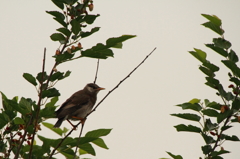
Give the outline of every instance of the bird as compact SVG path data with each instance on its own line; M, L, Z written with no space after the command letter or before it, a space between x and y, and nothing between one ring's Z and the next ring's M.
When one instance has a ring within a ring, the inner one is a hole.
M82 125L86 118L86 117L91 111L97 99L97 95L100 90L104 90L106 88L99 87L97 84L93 83L89 83L81 90L76 92L62 104L60 108L56 111L55 112L56 116L58 119L54 126L52 127L57 128L59 128L64 120L66 120L74 127L75 127L69 120L69 119L74 120L81 120L82 123Z

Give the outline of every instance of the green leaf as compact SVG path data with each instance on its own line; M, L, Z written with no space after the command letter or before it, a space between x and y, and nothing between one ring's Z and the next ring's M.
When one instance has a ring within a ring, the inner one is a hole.
M201 147L203 152L205 155L211 152L212 148L211 145L206 145Z
M225 150L221 150L219 151L215 151L211 153L212 158L213 157L227 153L231 153L230 152Z
M210 144L215 142L215 140L210 136L205 135L207 134L202 133L201 134L206 144Z
M90 131L86 133L85 137L94 137L99 138L99 137L108 135L111 131L113 129L99 129L91 131Z
M196 110L194 111L199 111L203 108L197 103L193 104L189 103L184 103L182 104L176 105L182 107L183 110L187 109Z
M45 12L57 18L64 20L65 18L65 16L61 13L57 11L47 11Z
M68 5L72 5L78 1L76 0L59 0Z
M191 54L201 62L204 63L206 60L206 56L207 56L205 52L199 49L194 48L195 51L189 51L190 55Z
M74 151L72 149L68 149L70 148L66 146L62 147L61 148L60 154L61 152L62 156L63 154L65 158L68 159L74 159L75 157Z
M14 123L17 124L25 124L24 120L21 118L20 117L16 117L14 120Z
M47 11L45 12L55 17L53 19L55 20L65 27L67 27L67 25L65 21L63 20L65 20L65 16L61 13L57 11ZM60 4L62 3L57 3Z
M234 135L230 136L227 136L226 134L225 138L226 140L235 141L240 141L238 137Z
M103 139L99 138L91 142L98 146L105 149L109 149L105 143Z
M184 158L180 155L175 155L170 152L167 152L169 156L170 155L173 159L182 159Z
M223 56L226 57L228 56L228 52L226 51L222 48L218 47L213 44L205 44L205 45L213 50Z
M223 93L223 97L228 101L230 101L234 99L234 95L230 92L227 92L226 94L226 91L224 95Z
M56 62L58 63L65 62L67 60L71 59L74 55L72 52L71 54L66 51L62 54L53 56L56 58Z
M53 128L54 125L50 123L44 122L42 122L43 125L51 130L61 136L63 135L63 130L59 128Z
M232 103L232 109L239 110L240 108L240 100L236 98Z
M50 102L45 105L45 107L55 107L56 102L58 101L58 97L53 97Z
M221 19L220 19L215 15L214 15L200 14L204 17L207 18L210 22L219 27L222 25Z
M24 111L20 108L18 103L16 101L8 99L4 99L6 100L3 100L2 105L3 103L3 108L5 109L4 113L6 113L12 120L16 115L16 111L19 112L24 115L26 114L25 111Z
M96 155L95 151L91 144L87 143L86 144L80 145L80 150L82 149L83 150L89 154L93 155L94 157ZM80 151L80 152L81 152L82 151Z
M54 73L50 79L50 81L61 80L67 77L71 74L71 71L67 71L64 75L64 72L58 72Z
M212 117L217 117L219 113L215 110L211 109L204 109L206 110L202 110L202 113L205 115Z
M195 121L200 121L201 117L195 114L185 113L181 114L172 114L170 115L174 116L185 119Z
M79 145L81 145L92 142L98 139L98 137L81 137ZM73 146L76 146L77 142L76 141L80 138L74 138L73 142L69 143Z
M5 117L6 114L3 112L1 113L0 114L0 129L2 129L7 123L8 125L8 121Z
M123 35L119 37L110 38L106 41L106 45L102 44L103 43L98 43L97 45L92 47L92 48L82 51L81 54L84 57L88 57L101 59L105 59L109 57L113 57L113 53L111 49L108 48L115 47L119 46L120 43L128 39L135 37L134 35Z
M221 130L224 131L232 127L233 126L226 125L228 126L225 126L221 127Z
M40 135L38 135L38 137L43 143L42 149L46 151L50 150L50 146L55 146L54 143L58 140L46 138Z
M235 77L231 77L230 80L231 81L235 83L236 85L240 85L240 80L239 79Z
M209 69L213 72L215 72L219 71L219 67L213 64L208 61L205 61L203 64L203 66L207 67Z
M229 54L228 55L229 60L235 62L235 63L239 61L237 54L231 49Z
M63 34L67 37L70 37L71 34L70 30L69 30L66 28L60 28L56 30Z
M72 29L71 29L74 34L76 35L80 32L81 28L80 26L80 22L75 19L73 19L70 23L72 27Z
M219 113L218 117L217 115L217 123L220 123L227 118L232 115L232 111L230 110L226 110L226 111L222 113Z
M51 40L56 41L64 41L67 39L64 37L65 36L60 33L54 33L50 36Z
M220 35L223 35L224 34L224 30L222 29L220 29L222 28L210 22L206 22L206 23L201 24L204 26L205 26L205 27L210 29Z
M216 15L212 15L202 14L202 16L203 16L209 20L210 21L203 24L202 25L212 30L218 34L221 35L223 35L224 31L221 27L221 19L219 19Z
M205 77L206 81L207 79L207 83L205 83L205 84L213 88L218 90L219 88L220 86L221 88L221 84L218 82L220 81L212 77Z
M204 99L204 103L206 107L207 106L211 103L208 99Z
M121 35L123 36L110 38L106 41L106 45L107 47L122 48L122 44L120 44L124 41L128 40L128 39L136 37L135 35Z
M109 49L104 45L100 43L99 43L95 46L94 46L90 49L85 50L81 52L81 55L84 57L88 57L102 59L107 59L109 57L113 57L113 53L111 49Z
M199 66L199 68L202 72L208 76L212 77L216 76L215 75L212 71L205 67L201 66Z
M201 100L196 98L193 99L188 102L192 104L199 103L200 103Z
M101 16L98 14L96 15L87 15L84 17L84 21L88 24L92 24L98 16Z
M81 32L80 35L82 38L88 37L89 36L98 31L99 31L100 27L95 27L93 28L92 28L90 32Z
M64 75L62 79L61 77L59 80L63 79L69 76L70 76L71 72L71 71L68 70Z
M44 73L40 72L39 72L36 77L36 78L40 84L42 80L42 82L43 82L47 80L48 78L48 76L45 71Z
M23 76L26 80L35 86L37 85L36 79L30 74L28 73L24 73Z
M54 106L49 106L47 107L46 107L40 110L40 117L46 119L51 118L55 118L56 116L55 111L56 107Z
M2 100L2 105L5 111L7 110L11 111L15 111L13 110L13 106L11 106L16 104L17 106L17 102L15 100L11 100L7 98L5 94L1 92Z
M64 5L63 2L62 2L58 0L52 0L53 3L61 9L63 10L64 9Z
M50 77L50 81L52 82L56 80L58 80L62 78L63 78L63 74L65 73L61 72L57 71L59 72L52 73L54 74Z
M229 49L231 47L231 43L228 41L222 38L213 38L213 41L214 45L220 48L225 49Z
M224 63L224 65L228 67L232 72L233 74L239 77L240 77L240 70L238 66L236 65L237 64L232 61L228 60L222 60L222 63Z
M32 103L31 99L27 99L23 97L22 97L19 103L18 108L16 108L17 111L21 113L21 114L25 116L27 114L31 113L32 111Z
M190 125L187 126L183 124L179 124L179 125L174 126L177 130L178 132L181 131L193 132L200 133L201 131L202 130L198 127Z
M45 153L47 152L43 150L42 146L36 145L34 144L32 149L32 153L33 153L31 158L37 158L35 159L40 158L42 158L44 154ZM29 152L30 148L30 145L26 145L22 148L25 149L22 151ZM25 154L21 157L24 158L28 158L29 157L28 154Z
M53 18L55 20L62 25L62 26L67 28L68 25L63 19L59 18L55 18L57 17Z
M46 98L48 98L56 96L60 96L60 94L58 90L54 88L50 88L52 89L44 90L42 93L42 98L48 97Z
M211 122L211 119L206 119L206 122L204 124L204 131L209 131L216 130L218 128L218 124L214 123Z

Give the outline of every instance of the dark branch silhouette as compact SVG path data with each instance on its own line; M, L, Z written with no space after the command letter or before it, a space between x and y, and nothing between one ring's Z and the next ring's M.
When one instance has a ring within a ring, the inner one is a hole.
M96 72L94 82L93 82L95 85L97 78L98 72L100 59L98 59L97 64Z
M38 126L38 121L39 115L41 108L40 109L42 100L43 84L44 79L45 65L46 51L46 47L44 50L43 60L42 71L42 75L40 83L39 99L38 101L36 115L34 126L34 130L31 142L29 153L29 159L33 158L32 157L32 153L34 140L36 132L36 130Z

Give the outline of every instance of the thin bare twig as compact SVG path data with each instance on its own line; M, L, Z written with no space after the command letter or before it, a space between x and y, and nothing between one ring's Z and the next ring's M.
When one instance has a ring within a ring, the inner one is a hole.
M29 159L33 158L32 157L32 153L34 140L36 133L36 132L38 125L38 121L40 110L42 98L43 86L44 73L45 69L46 52L46 48L44 48L43 64L42 67L42 75L41 79L42 78L40 82L40 87L39 98L37 106L36 116L34 125L34 129L33 136L32 136L30 148L29 153Z
M100 59L98 59L97 63L97 67L94 81L93 83L95 84L97 79L98 71L99 67L99 63Z
M147 59L156 49L155 47L144 59L140 64L139 63L137 67L136 67L123 79L111 90L105 95L102 99L92 110L86 117L90 115L93 111L95 111L100 104L110 95L113 91L119 87L121 83L125 81L126 79L130 77L131 74L135 72L138 68L139 67L144 63Z
M84 125L86 121L85 119L85 122L82 123L81 129L79 134L79 138L78 138L75 150L75 154L74 152L75 156L74 154L74 159L76 158L76 156L79 143L80 145L80 140L82 133Z

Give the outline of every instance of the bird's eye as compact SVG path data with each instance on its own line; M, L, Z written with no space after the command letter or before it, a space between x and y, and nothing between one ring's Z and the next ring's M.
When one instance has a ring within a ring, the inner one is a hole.
M93 89L97 89L99 87L97 85L93 84L89 84L89 88L90 87Z

